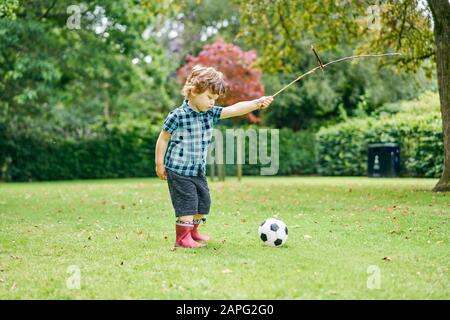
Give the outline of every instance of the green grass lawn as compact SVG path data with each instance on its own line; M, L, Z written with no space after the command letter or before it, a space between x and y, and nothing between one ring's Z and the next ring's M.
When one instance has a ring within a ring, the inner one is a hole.
M437 180L421 179L394 179L295 177L245 177L241 183L231 177L224 183L215 181L209 183L213 200L210 218L202 230L214 238L206 248L173 250L175 220L166 183L156 179L138 179L37 183L18 183L0 184L0 299L311 299L449 299L449 237L450 195L428 192ZM289 238L285 246L280 248L264 247L258 237L257 230L260 222L274 215L288 224ZM79 271L81 289L69 289L66 284L77 277ZM378 284L372 279L379 279L379 288L368 289L368 284Z

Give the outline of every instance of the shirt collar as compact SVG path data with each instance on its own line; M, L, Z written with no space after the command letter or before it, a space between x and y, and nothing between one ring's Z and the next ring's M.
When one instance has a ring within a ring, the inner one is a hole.
M199 112L195 111L192 107L188 102L188 99L185 99L183 102L183 108L190 114L201 115L205 113L207 112Z

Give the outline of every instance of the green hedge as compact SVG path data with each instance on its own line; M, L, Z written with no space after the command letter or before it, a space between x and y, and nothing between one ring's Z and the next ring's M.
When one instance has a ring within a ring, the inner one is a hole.
M322 175L367 175L367 147L369 143L399 142L401 150L401 172L403 176L430 177L439 177L443 168L443 141L441 120L435 95L415 104L388 106L378 118L353 119L331 127L323 128L315 135L310 132L295 132L287 128L279 129L279 168L278 175L301 175L318 173ZM81 138L68 137L37 131L10 131L0 123L0 179L6 181L52 180L96 178L154 177L154 151L160 127L150 126L142 122L128 120L119 125L97 126ZM269 167L261 164L252 165L248 164L249 142L247 138L245 152L247 158L243 168L243 175L261 175L261 167ZM226 165L226 175L236 175L237 171L236 165ZM221 126L217 127L224 132L228 128ZM250 126L241 129L259 128ZM268 154L272 153L268 145Z
M1 139L0 150L0 164L2 180L11 181L53 180L70 179L135 177L155 175L154 165L148 165L154 162L154 147L156 143L157 135L156 130L136 125L125 128L113 126L98 128L89 135L83 138L66 138L55 135L32 132L8 133L4 130L0 130Z
M129 121L120 125L99 126L93 129L91 133L81 138L65 137L53 133L31 132L8 132L0 123L0 179L6 181L21 181L104 178L141 177L155 177L154 155L156 142L159 134L160 127L152 127L139 122ZM310 174L315 172L314 134L306 132L294 132L289 129L280 129L280 165L278 174ZM261 166L258 161L257 165L244 164L243 169L244 175L259 175ZM227 175L235 175L237 171L236 165L226 165ZM248 141L246 150L248 155Z
M314 133L306 131L295 132L288 128L283 128L279 130L279 169L276 175L306 175L316 173L315 164L315 153L314 141L315 137ZM245 154L246 156L245 163L242 167L243 175L261 175L261 168L270 166L270 164L265 165L261 165L259 155L257 164L249 164L249 154L250 141L246 137L245 148ZM237 175L237 165L226 164L225 168L226 174L232 176ZM267 154L269 158L271 154L271 138L270 133L267 136ZM227 146L225 136L225 131L227 128L220 127L224 138L224 161L225 159L225 151ZM253 129L259 129L255 126L247 126L242 130ZM209 174L209 165L206 172ZM229 128L227 129L238 129L236 128ZM236 158L236 150L235 155Z
M367 148L369 143L386 143L390 142L399 143L401 150L401 174L405 176L426 177L439 177L443 169L443 143L442 124L439 112L432 111L422 114L408 113L404 112L393 115L382 115L377 119L369 118L352 120L327 128L323 128L317 133L316 138L317 172L322 175L367 175Z
M443 141L440 115L434 111L427 114L401 113L378 118L356 119L328 128L323 128L315 135L310 132L294 132L290 129L284 128L279 131L279 159L280 163L278 175L301 175L318 173L322 175L367 175L367 145L371 143L388 142L400 143L402 176L439 177L442 171L443 161ZM65 137L37 132L9 132L0 123L0 178L5 181L57 180L66 179L145 177L154 177L154 154L159 128L136 122L129 122L119 125L98 127L82 138ZM247 139L246 146L247 164L243 165L243 175L260 175L261 164L252 165L248 164L249 144ZM237 170L236 165L226 165L226 175L236 175ZM222 127L223 133L226 128Z

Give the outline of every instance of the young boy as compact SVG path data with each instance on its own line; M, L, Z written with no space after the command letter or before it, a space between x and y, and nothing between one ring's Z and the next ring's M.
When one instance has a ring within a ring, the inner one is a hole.
M209 214L211 201L206 176L206 159L208 148L212 138L213 125L217 123L222 119L243 115L258 109L266 109L273 100L273 97L263 97L250 101L240 102L228 107L223 108L215 105L215 100L225 93L225 85L223 74L210 67L195 66L188 77L182 91L185 98L182 105L169 113L165 120L160 134L156 144L155 160L156 164L156 173L160 179L167 180L170 194L176 217L176 237L175 246L184 247L201 247L207 245L196 241L208 241L209 237L198 232L199 223L205 220L204 216Z

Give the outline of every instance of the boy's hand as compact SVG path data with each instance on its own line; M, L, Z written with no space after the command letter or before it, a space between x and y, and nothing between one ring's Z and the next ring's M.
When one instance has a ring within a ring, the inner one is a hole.
M167 173L165 168L163 164L159 164L161 165L156 165L156 172L158 177L162 180L167 180Z
M271 96L265 96L263 97L262 97L257 100L257 104L260 109L266 109L273 101L273 97Z

